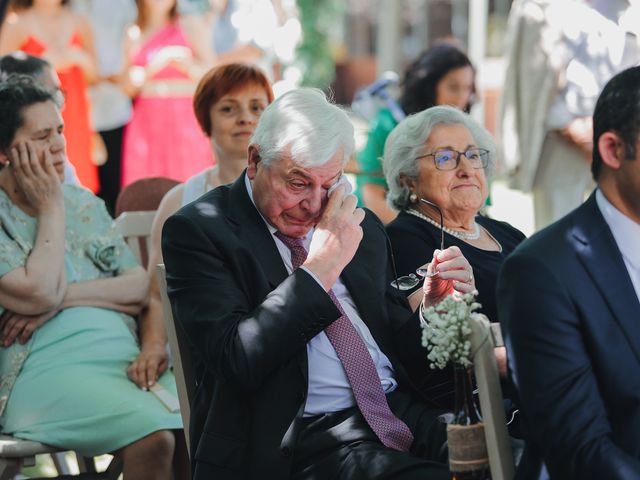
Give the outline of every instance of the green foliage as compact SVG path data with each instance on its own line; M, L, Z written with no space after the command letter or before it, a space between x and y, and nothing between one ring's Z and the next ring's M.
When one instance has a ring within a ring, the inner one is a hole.
M329 33L343 17L344 3L338 0L298 0L297 2L300 13L300 21L303 34L303 38L296 52L296 59L302 70L302 85L326 89L334 79L335 73L335 62L332 51Z

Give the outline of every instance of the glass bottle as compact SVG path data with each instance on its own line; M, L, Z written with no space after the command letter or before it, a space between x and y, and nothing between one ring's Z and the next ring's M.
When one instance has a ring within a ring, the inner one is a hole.
M472 367L466 367L455 364L454 369L455 403L452 422L447 426L447 433L449 448L449 461L453 480L491 480L483 423L482 425L473 397Z

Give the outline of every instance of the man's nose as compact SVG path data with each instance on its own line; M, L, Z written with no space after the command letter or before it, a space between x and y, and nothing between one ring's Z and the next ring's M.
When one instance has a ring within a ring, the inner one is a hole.
M322 188L319 188L312 190L303 202L304 208L311 213L315 213L319 212L323 205L326 201L327 197L326 190Z

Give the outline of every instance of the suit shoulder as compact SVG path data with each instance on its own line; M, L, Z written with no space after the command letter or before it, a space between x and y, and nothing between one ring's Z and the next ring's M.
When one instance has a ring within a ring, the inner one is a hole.
M207 219L214 221L225 218L227 209L230 189L228 185L224 185L216 188L204 194L196 200L181 207L173 216L185 217L194 220L198 218Z
M566 257L570 249L570 244L569 239L572 223L571 216L567 216L544 228L525 239L519 244L511 255L515 257L522 256L529 256L538 258L545 263L549 262L553 262Z

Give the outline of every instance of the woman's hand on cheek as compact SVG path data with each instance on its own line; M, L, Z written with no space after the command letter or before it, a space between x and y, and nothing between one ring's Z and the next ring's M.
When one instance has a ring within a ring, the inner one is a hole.
M53 164L52 156L47 148L43 152L43 162L38 158L35 146L30 142L21 142L11 149L11 164L17 184L29 204L38 212L54 206L57 202L62 203L62 196L60 186L60 180Z

